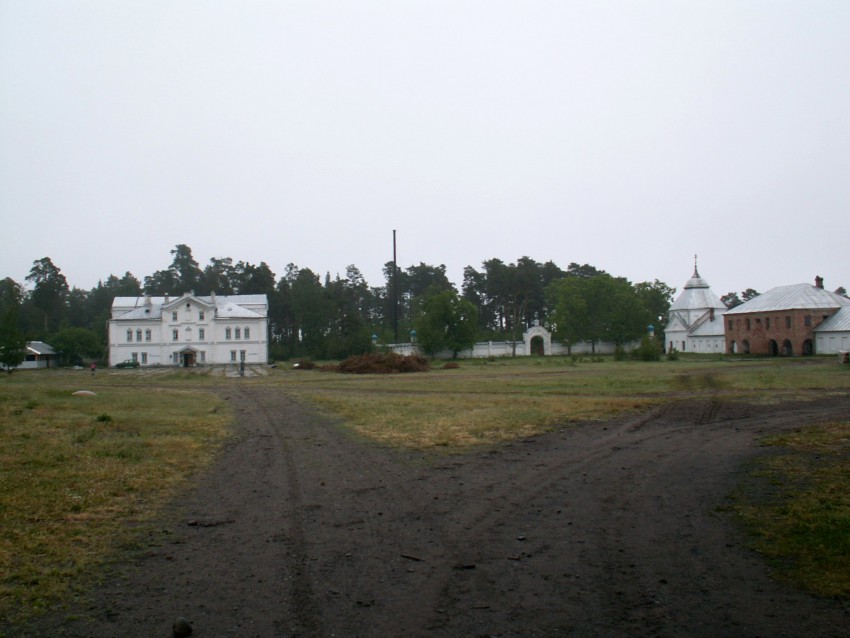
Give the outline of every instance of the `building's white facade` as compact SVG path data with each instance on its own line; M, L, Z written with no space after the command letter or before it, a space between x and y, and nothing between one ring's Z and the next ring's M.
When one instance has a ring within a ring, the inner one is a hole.
M816 353L821 354L836 354L850 351L850 305L845 305L813 330L816 342Z
M686 283L683 291L670 307L668 323L664 330L665 345L668 352L675 350L682 352L711 353L723 354L725 350L725 337L723 314L727 311L727 307L711 290L707 281L700 276L695 265L693 276Z
M127 360L137 361L141 366L169 365L188 366L211 364L268 363L268 303L266 295L197 296L187 293L179 297L116 297L113 301L111 319L109 323L109 363L113 366Z

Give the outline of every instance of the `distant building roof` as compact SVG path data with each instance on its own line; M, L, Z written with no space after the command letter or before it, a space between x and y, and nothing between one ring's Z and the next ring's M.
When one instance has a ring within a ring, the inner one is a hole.
M26 343L27 350L31 351L32 354L41 355L56 355L55 350L49 345L43 342L39 341L31 341Z
M850 331L850 305L846 305L838 310L838 312L824 320L821 324L814 329L814 332L841 332Z
M712 308L721 310L725 312L727 308L725 304L721 301L711 289L707 281L700 276L695 265L693 276L686 283L683 291L670 307L670 311L681 310L706 310Z
M774 288L732 309L728 310L726 314L743 314L757 312L766 312L799 309L834 309L850 304L850 299L811 284L795 284Z
M153 319L161 319L163 311L175 307L181 302L185 302L189 299L193 299L210 308L215 308L217 318L254 318L267 316L268 303L266 294L236 295L221 295L199 296L187 294L182 296L172 297L155 297L151 296L127 297L115 297L112 304L113 317L128 320Z

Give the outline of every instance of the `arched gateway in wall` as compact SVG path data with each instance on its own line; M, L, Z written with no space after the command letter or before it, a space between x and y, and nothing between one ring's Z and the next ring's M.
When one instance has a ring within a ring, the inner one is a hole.
M527 330L523 335L523 339L525 346L525 353L530 354L537 354L547 356L552 353L552 337L550 332L543 327L539 325L539 321L535 320L535 325Z

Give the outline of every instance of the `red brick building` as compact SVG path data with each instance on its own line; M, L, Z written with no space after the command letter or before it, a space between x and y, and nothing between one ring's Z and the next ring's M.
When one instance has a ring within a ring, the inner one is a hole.
M815 285L801 284L777 287L726 312L724 317L727 353L734 353L790 356L815 354L815 340L814 329L841 308L850 305L850 299L824 289L822 279L818 277Z

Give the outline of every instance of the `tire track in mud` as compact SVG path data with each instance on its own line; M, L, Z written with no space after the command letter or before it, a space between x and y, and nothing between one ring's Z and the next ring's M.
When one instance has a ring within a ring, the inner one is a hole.
M384 635L406 634L410 625L421 628L428 626L427 614L435 606L423 585L444 569L441 562L447 541L429 514L430 501L434 500L422 471L430 468L413 455L385 449L347 435L324 418L284 394L253 391L246 398L273 423L286 457L288 484L287 506L292 519L291 546L286 566L294 573L292 611L302 615L297 627L313 627L315 631L304 631L304 635L363 635L363 627L380 626ZM309 612L298 609L307 604Z
M765 420L785 428L773 416L732 409L715 397L707 400L668 404L645 414L616 422L578 426L532 439L455 457L425 455L418 464L405 455L352 440L349 446L369 468L358 475L350 473L344 491L351 495L341 529L353 534L350 544L338 534L321 545L308 541L309 561L324 614L329 635L559 635L576 632L586 635L707 635L760 628L747 625L750 608L725 601L730 569L715 569L719 556L746 563L742 571L731 570L741 599L765 608L778 598L761 563L728 539L726 526L710 512L725 494L723 485L695 475L703 456L715 463L706 470L728 477ZM754 596L746 591L752 571L761 574L765 593ZM308 527L314 531L327 524L327 502ZM771 625L774 629L801 623L787 616ZM783 410L783 424L800 425L792 411ZM806 406L801 414L810 414L813 406Z
M677 623L696 628L712 619L687 611L690 605L681 603L682 595L666 596L666 592L678 588L698 602L727 588L728 570L717 570L717 554L735 556L737 539L729 540L727 527L711 512L733 485L728 480L743 457L753 454L748 448L765 417L761 414L751 419L737 407L724 415L725 404L714 396L708 400L666 405L615 425L588 426L540 438L548 443L544 449L535 446L536 461L515 474L507 473L504 485L485 485L486 499L466 508L447 533L451 550L471 567L484 566L446 580L440 590L440 607L447 608L468 598L473 607L455 611L476 614L475 603L489 593L502 596L513 587L534 591L524 610L513 615L532 623L534 612L548 613L555 623L554 633L573 629L579 617L601 635L628 627L631 635L658 635ZM552 517L553 510L582 520L579 526L565 520L561 531L572 539L552 537L552 527L538 537L532 524L527 533L516 525L517 518ZM770 417L771 429L798 426L800 417L820 419L844 416L845 410L807 405L799 412L783 410L782 418ZM572 552L576 558L561 560L562 573L558 574L536 556ZM745 627L749 611L745 604L730 615L730 626ZM519 554L479 551L471 559L467 547L510 548L512 539ZM764 566L745 551L749 570L760 571L767 582ZM557 580L562 580L561 594L547 598L545 589L554 587ZM513 573L528 566L524 583ZM719 476L699 477L698 467ZM505 569L506 558L515 561L516 570ZM738 590L748 580L736 574ZM509 614L499 626L512 625ZM682 485L666 486L666 477ZM764 595L759 604L768 605L771 599ZM490 613L478 613L482 624ZM740 590L742 600L753 597ZM597 583L592 587L581 587L581 583ZM568 451L567 444L580 445Z
M281 507L290 513L287 520L288 532L284 532L287 549L286 566L291 584L290 605L292 620L289 624L295 635L323 635L321 616L321 610L316 600L307 566L307 556L302 517L302 496L297 467L293 455L292 444L283 431L285 424L282 414L272 414L262 396L245 388L238 388L236 395L243 411L250 410L260 415L263 421L267 424L283 455L286 483L286 493L280 495Z

